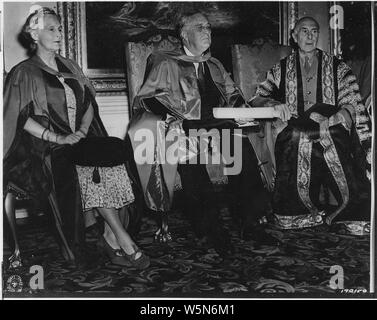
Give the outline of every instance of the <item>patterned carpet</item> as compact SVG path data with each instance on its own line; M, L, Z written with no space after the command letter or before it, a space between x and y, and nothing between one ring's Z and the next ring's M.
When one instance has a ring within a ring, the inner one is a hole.
M3 297L168 297L207 297L211 298L272 297L337 297L337 292L330 288L331 266L338 265L344 267L344 288L353 289L369 289L369 237L334 233L325 226L297 231L280 231L269 225L267 231L282 241L282 245L278 247L260 246L253 242L241 240L226 207L220 214L230 232L236 251L231 257L221 258L215 251L206 249L197 245L189 223L177 209L170 217L170 228L175 240L168 244L153 243L153 236L156 226L155 221L146 216L137 240L140 246L151 258L151 266L146 270L140 272L132 268L123 268L112 265L97 251L94 239L88 239L85 262L78 265L67 263L60 255L57 244L51 234L43 224L21 226L21 247L25 265L17 270L8 270L5 262L3 266ZM45 283L43 290L31 290L28 285L31 275L28 268L33 265L43 265ZM7 280L13 275L18 275L23 281L22 292L11 292L7 288Z

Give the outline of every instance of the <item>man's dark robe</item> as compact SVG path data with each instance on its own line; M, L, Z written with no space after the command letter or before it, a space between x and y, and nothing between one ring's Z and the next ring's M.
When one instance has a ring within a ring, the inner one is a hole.
M3 135L4 157L3 161L4 175L3 183L5 191L18 192L31 198L39 205L49 200L60 240L67 253L68 258L74 259L73 246L80 243L83 239L83 217L77 173L74 166L69 159L69 146L44 141L27 133L23 128L28 118L32 118L43 126L58 134L67 135L73 133L69 125L65 93L64 88L56 76L61 76L72 89L76 98L76 129L79 129L82 117L91 103L94 110L94 117L88 132L88 136L107 136L106 131L99 117L98 108L94 98L95 94L94 89L77 64L70 60L57 55L56 60L60 72L51 69L36 55L31 58L22 62L13 68L7 77L4 92L4 108Z
M135 112L131 120L128 133L135 151L144 142L139 142L135 138L140 129L148 129L153 133L155 154L154 163L139 164L135 158L147 206L151 209L157 211L169 211L172 203L174 186L177 170L177 164L162 163L159 159L158 140L164 140L166 135L164 121L167 113L181 120L201 120L201 101L195 68L193 63L206 61L211 77L221 96L219 104L212 107L244 107L245 101L241 92L235 85L221 63L213 57L205 56L195 59L179 52L160 52L150 56L147 63L145 81L135 99L133 108ZM272 162L269 151L260 148L257 157L267 181L273 176L272 169ZM250 134L249 139L253 145L260 143L260 138L255 134ZM187 144L189 148L197 143L190 138ZM179 133L182 141L186 138L182 129ZM174 142L164 141L167 149ZM196 151L192 148L189 150L195 154ZM153 103L153 99L158 100L157 104Z
M273 204L277 226L288 229L314 226L323 223L322 215L328 215L327 222L330 223L334 220L368 220L370 202L369 193L370 186L366 177L367 167L367 154L370 158L370 141L369 118L362 103L355 77L345 63L319 49L317 53L318 65L317 73L316 104L308 110L304 110L304 96L299 55L297 51L283 59L268 72L267 79L258 88L252 105L257 107L274 105L285 102L294 117L287 123L277 120L272 124L275 140L276 174ZM331 189L338 202L338 207L330 212L324 211L319 200L319 194L322 183ZM329 119L329 128L323 136L319 136L319 121ZM346 114L352 121L352 126L348 129L348 124L342 115Z

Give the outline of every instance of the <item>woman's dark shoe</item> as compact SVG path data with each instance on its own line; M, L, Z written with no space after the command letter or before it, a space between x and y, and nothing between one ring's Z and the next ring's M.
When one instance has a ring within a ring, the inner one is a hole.
M148 256L146 255L135 245L134 248L135 252L131 254L128 254L123 251L124 253L124 257L128 262L128 266L133 267L140 270L148 268L150 265L150 260ZM140 253L139 255L137 254Z
M113 249L108 243L104 237L102 236L99 241L99 246L103 248L106 254L110 260L112 264L120 266L130 266L129 261L125 256L125 252L121 249Z

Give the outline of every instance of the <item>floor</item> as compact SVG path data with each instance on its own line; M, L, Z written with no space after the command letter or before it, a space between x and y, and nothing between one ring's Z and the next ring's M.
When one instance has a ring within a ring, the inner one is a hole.
M330 287L332 277L340 273L331 270L331 266L340 266L344 274L344 288L365 291L369 288L369 237L330 232L328 227L324 226L296 231L282 231L268 225L267 231L283 243L278 247L260 246L253 242L240 239L238 231L232 220L227 208L223 206L221 217L230 233L236 250L233 255L223 258L211 249L203 248L197 244L188 221L178 208L170 215L170 228L174 238L170 244L161 244L153 242L153 235L157 226L151 216L144 217L142 227L137 239L138 245L151 257L151 265L147 270L139 271L132 268L123 268L112 265L96 247L96 237L88 238L84 262L77 265L66 262L61 256L56 242L43 222L30 223L20 226L21 244L24 266L18 269L9 270L5 262L3 266L3 297L189 297L214 297L229 298L252 297L338 297L340 293ZM33 265L43 266L44 276L44 289L32 290L28 284L32 276L29 269ZM10 278L14 279L23 281L16 291L9 288Z

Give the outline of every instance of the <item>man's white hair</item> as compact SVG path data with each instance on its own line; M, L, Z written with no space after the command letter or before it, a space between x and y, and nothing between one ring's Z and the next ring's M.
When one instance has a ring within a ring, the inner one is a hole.
M178 36L183 40L182 33L189 22L192 20L193 16L200 14L206 18L207 18L205 14L204 14L199 11L193 11L195 12L185 13L187 14L182 14L179 18L176 28Z

